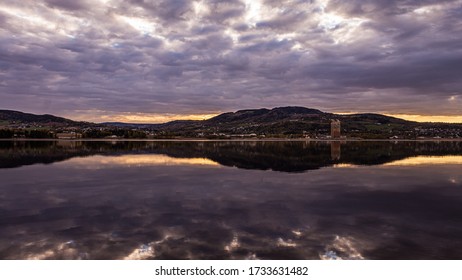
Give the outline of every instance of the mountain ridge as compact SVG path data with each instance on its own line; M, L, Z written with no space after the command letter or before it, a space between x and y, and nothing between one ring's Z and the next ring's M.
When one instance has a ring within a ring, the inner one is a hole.
M323 111L316 109L297 106L286 106L284 107L276 107L272 109L263 108L257 109L244 109L233 112L226 112L205 120L200 121L196 120L175 120L163 123L138 123L116 122L112 122L94 123L99 124L119 126L160 126L180 124L188 124L200 122L210 123L213 122L226 122L243 120L247 120L250 118L260 117L266 115L270 115L263 118L256 118L259 120L266 121L288 119L295 117L302 117L322 115L329 116L333 118L358 117L365 117L372 116L380 118L388 118L405 122L416 123L414 122L405 120L376 113L339 114L323 112ZM84 123L89 124L93 122L77 121L49 114L35 114L12 110L0 109L0 120L7 121L47 122L66 123Z
M57 124L80 124L87 123L89 122L76 121L69 119L49 114L37 114L27 113L19 111L13 110L0 110L0 121L10 121L30 122L46 124L52 123Z
M92 130L82 137L86 138L115 136L120 137L126 137L127 131L137 130L155 138L173 138L177 137L194 138L264 137L272 137L291 138L295 137L316 138L322 138L330 135L330 122L335 119L340 120L342 135L349 137L377 139L383 139L395 137L413 139L420 137L441 137L458 138L462 137L462 124L420 123L375 113L364 113L343 115L325 112L317 109L295 106L286 106L286 107L247 109L223 113L206 120L177 120L158 124L111 122L101 123L77 122L72 120L51 115L37 115L9 110L0 110L0 129L12 122L16 125L11 128L24 128L33 123L32 127L51 127L64 129L73 126L81 129L77 133Z

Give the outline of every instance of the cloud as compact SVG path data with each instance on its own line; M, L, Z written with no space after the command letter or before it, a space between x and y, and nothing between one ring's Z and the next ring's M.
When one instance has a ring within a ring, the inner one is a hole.
M44 3L48 6L52 8L61 9L72 11L84 10L92 8L91 7L91 5L89 1L85 0L67 1L63 0L44 0Z
M207 114L239 109L292 105L315 107L328 111L361 111L372 110L386 113L460 115L460 98L449 101L452 96L462 96L461 85L462 39L455 35L461 32L462 1L339 1L335 0L291 1L166 1L131 0L65 1L53 0L20 2L7 0L0 5L0 79L2 107L40 113L52 113L69 117L78 116L84 111L109 115L125 115L129 112L148 114Z

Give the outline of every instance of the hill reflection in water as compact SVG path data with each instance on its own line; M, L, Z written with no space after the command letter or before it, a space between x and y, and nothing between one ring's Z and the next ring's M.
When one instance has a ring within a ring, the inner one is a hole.
M347 142L114 142L0 142L0 259L243 259L248 258L271 259L317 259L321 258L370 259L462 259L462 180L461 165L462 147L460 142Z
M152 161L156 158L147 155L167 155L159 162L170 163L182 161L201 164L214 162L224 166L231 166L246 169L270 170L288 172L300 172L333 165L340 166L344 164L367 165L377 165L420 156L433 156L462 155L462 142L341 142L337 141L327 142L295 141L269 141L215 142L211 141L199 142L195 141L189 142L172 141L160 142L117 142L85 141L34 141L18 142L0 141L0 168L10 168L39 163L46 164L63 161L76 157L86 157L95 155L108 156L117 156L122 161L130 160L128 155L139 155L131 159Z

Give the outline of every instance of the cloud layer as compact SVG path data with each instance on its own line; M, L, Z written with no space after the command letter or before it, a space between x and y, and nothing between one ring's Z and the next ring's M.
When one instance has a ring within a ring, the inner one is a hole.
M294 105L319 108L328 111L376 111L395 114L461 115L462 95L462 1L455 1L311 0L266 0L198 1L176 0L163 1L135 0L82 0L68 1L62 0L22 1L4 0L0 5L0 93L1 107L41 113L51 113L91 120L103 120L136 115L143 119L169 115L203 115L238 109Z

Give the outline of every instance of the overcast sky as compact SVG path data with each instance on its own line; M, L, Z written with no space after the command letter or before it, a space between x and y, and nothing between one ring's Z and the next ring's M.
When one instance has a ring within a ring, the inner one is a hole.
M0 108L59 115L81 120L100 121L114 120L159 122L175 118L202 118L222 112L244 109L293 105L315 108L330 112L377 112L391 114L452 116L462 122L462 1L426 0L235 0L227 1L205 0L200 1L176 0L1 0L0 5Z

